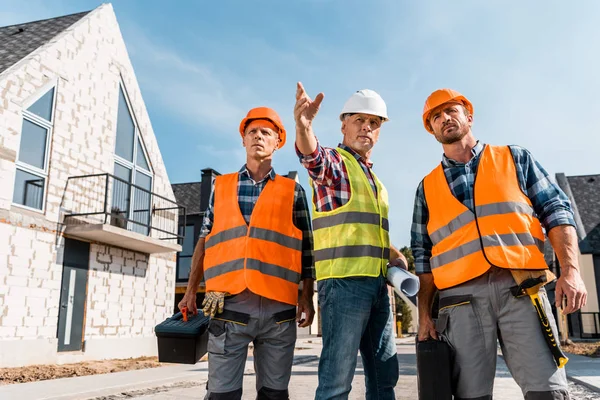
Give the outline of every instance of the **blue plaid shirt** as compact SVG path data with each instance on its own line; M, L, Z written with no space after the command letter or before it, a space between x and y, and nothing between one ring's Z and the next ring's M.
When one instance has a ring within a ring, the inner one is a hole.
M560 225L575 225L574 219L569 200L562 190L550 180L548 174L540 164L536 161L528 150L518 146L509 146L516 166L519 184L532 203L536 215L547 232L554 227ZM479 142L472 150L473 158L465 164L455 161L443 156L442 164L446 178L452 193L460 202L471 210L474 210L473 195L473 186L480 157L485 145ZM424 193L422 181L417 188L415 200L411 233L411 246L417 274L430 273L431 269L429 262L433 245L427 231L427 225L429 214Z
M295 196L293 214L293 224L303 232L303 251L301 279L315 279L315 275L313 253L313 235L305 192L301 185L296 182L295 189ZM242 214L247 224L249 224L254 207L259 196L266 185L269 179L275 180L276 174L273 168L260 182L255 182L251 177L245 165L239 170L238 189L238 203ZM211 232L214 219L214 181L213 186L209 201L209 205L204 215L203 222L201 229L200 238L205 237Z

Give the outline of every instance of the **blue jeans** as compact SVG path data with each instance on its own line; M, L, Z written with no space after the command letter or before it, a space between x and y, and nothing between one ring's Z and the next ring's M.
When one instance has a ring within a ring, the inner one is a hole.
M393 332L393 320L387 288L383 275L376 278L370 277L334 278L318 281L318 299L321 310L323 347L320 360L318 373L319 383L316 393L315 400L348 399L357 362L357 354L360 349L365 377L366 399L395 400L394 389L399 377L399 369Z

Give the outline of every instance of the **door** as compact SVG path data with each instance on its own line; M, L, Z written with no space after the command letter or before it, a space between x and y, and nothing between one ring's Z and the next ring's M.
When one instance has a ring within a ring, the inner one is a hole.
M84 321L86 302L90 251L90 247L89 243L66 238L65 240L63 268L58 326L58 351L78 351L82 350L84 330Z

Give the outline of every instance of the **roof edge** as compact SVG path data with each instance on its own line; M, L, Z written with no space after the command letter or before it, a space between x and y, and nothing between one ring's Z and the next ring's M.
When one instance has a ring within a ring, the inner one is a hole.
M70 33L70 32L92 16L100 12L105 8L109 8L113 10L111 3L104 3L90 11L85 15L67 28L55 36L49 41L36 49L0 73L0 80L17 69L22 67L27 62L34 57L43 49L50 45L53 45L56 41ZM5 27L15 26L57 18L64 17L71 15L79 14L79 12L62 16L21 23L20 24L10 25Z
M562 190L564 191L571 203L571 207L573 211L576 227L577 235L580 242L580 252L583 253L589 251L588 247L585 241L586 235L584 225L578 210L577 204L572 191L566 175L563 173L556 173L555 175L557 183Z
M81 14L85 13L86 15L92 12L94 9L91 10L78 12L77 12L56 17L47 18L36 20L23 22L15 24L0 26L0 28L7 28L19 26L27 24L30 24L37 23L54 19L59 18L67 17L79 14ZM84 16L81 17L84 18Z

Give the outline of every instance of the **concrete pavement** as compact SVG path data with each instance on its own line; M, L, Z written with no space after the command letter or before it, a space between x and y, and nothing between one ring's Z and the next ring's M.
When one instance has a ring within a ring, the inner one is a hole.
M14 385L0 386L0 399L33 400L73 400L77 399L112 400L128 399L147 400L201 399L204 395L207 376L207 362L201 362L195 365L176 365L153 369L132 371L82 377L61 379ZM290 387L291 399L313 399L317 383L318 358L321 347L319 338L305 337L298 340L294 367ZM580 356L569 355L570 360L567 366L567 371L571 378L591 388L595 388L596 394L578 384L572 384L573 400L582 400L600 399L600 359L592 359ZM397 347L401 374L396 390L396 399L409 400L417 400L416 359L414 349L414 338L397 339ZM501 357L499 357L495 383L494 399L501 399L511 400L523 398L520 390L510 375ZM243 399L255 399L256 393L254 372L250 355L245 370ZM364 377L361 363L359 361L349 399L365 399Z

